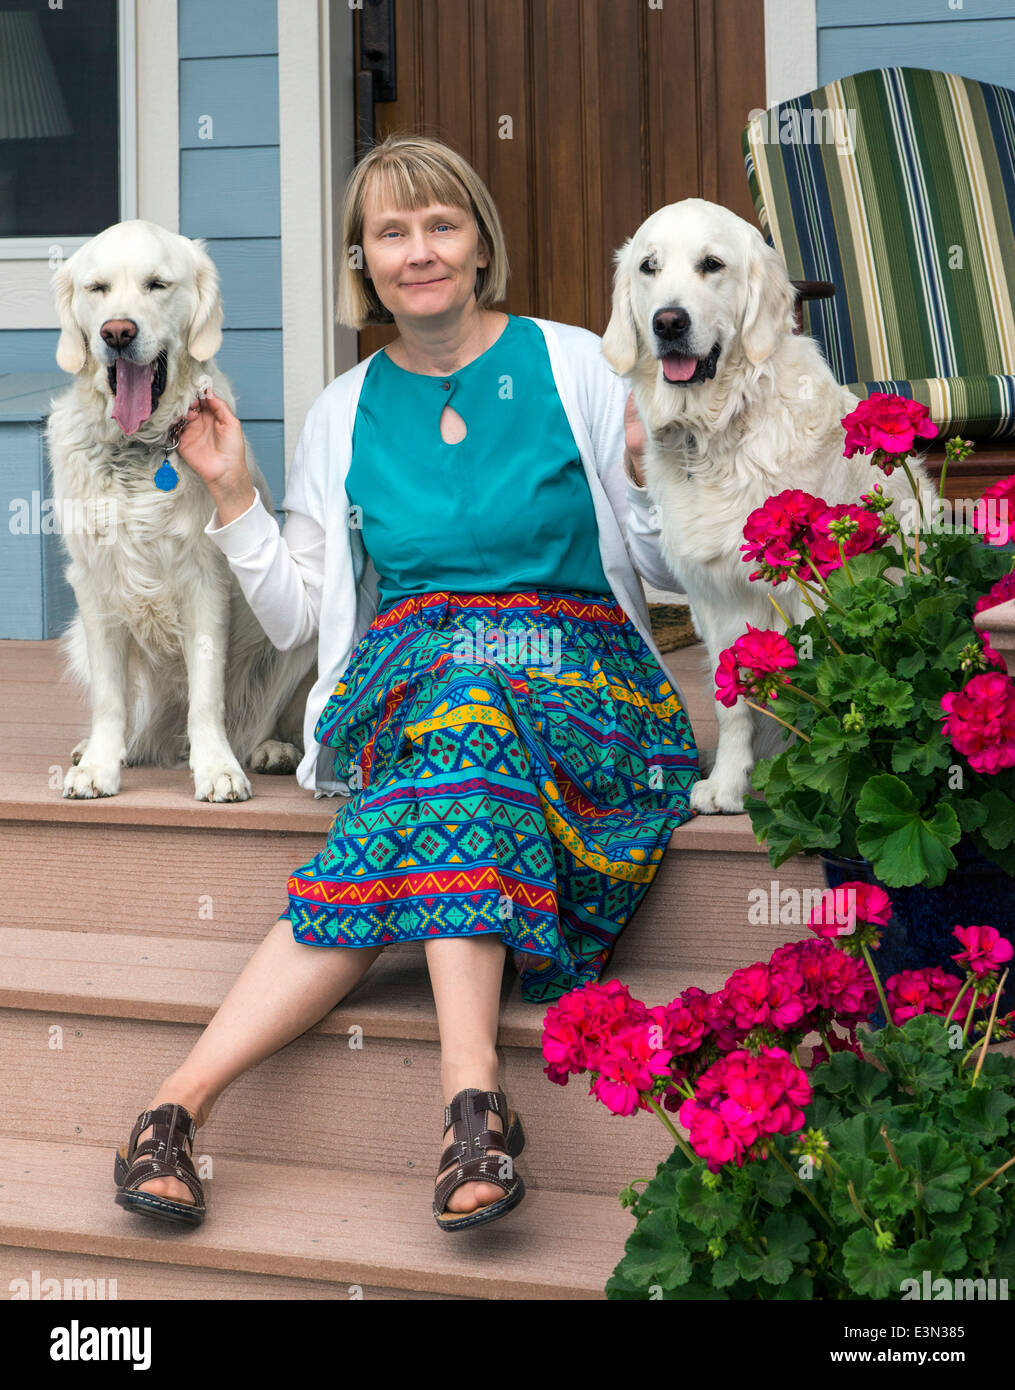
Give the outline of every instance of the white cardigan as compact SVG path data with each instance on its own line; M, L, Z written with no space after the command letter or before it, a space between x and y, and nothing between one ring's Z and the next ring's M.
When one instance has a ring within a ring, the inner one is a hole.
M357 403L371 355L332 381L310 407L292 458L283 503L286 516L282 529L258 492L247 512L220 526L217 507L204 531L225 554L253 611L275 648L285 651L301 646L319 632L318 678L309 695L304 722L305 753L296 774L299 785L321 796L351 793L348 784L332 774L330 757L317 762L322 748L313 738L316 723L359 641L377 614L378 575L364 547L360 528L349 525L350 506L345 489ZM634 566L654 585L671 590L675 582L661 557L647 490L634 484L624 470L624 411L628 387L601 355L599 337L582 327L533 318L544 334L555 384L580 453L594 503L603 569L614 595L673 686L683 698L652 638L644 592Z

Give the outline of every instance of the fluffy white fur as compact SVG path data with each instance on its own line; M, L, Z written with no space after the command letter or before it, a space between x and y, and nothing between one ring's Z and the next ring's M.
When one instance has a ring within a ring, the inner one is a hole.
M709 675L714 677L720 655L748 626L783 629L768 596L771 592L792 622L802 621L809 614L793 581L777 586L747 578L755 567L741 559L742 529L750 512L787 487L824 497L828 503L855 502L878 481L896 504L913 505L911 489L901 469L888 478L861 454L845 460L843 418L858 400L835 381L814 339L793 333L794 294L784 263L755 228L725 208L694 197L656 210L617 253L611 320L602 339L602 352L617 372L630 380L647 439L643 462L646 487L657 510L662 554L689 603L694 624L707 649ZM713 769L692 791L691 805L700 812L742 812L755 759L773 754L783 741L782 726L739 701L732 710L716 702L720 739ZM661 360L673 343L661 342L653 323L659 310L683 309L689 317L679 352L703 359L719 344L714 378L688 384L665 380ZM933 496L921 465L909 460L928 507Z
M74 748L62 795L77 798L113 795L120 790L120 765L179 766L189 753L197 800L243 801L252 794L243 766L262 772L293 772L302 754L302 718L312 680L316 638L291 651L277 652L260 627L222 553L202 531L215 507L204 481L177 456L170 458L180 477L176 489L164 493L152 482L168 427L188 410L206 377L217 395L236 408L229 383L212 361L221 344L222 308L217 271L202 241L185 238L144 220L112 225L80 248L54 273L53 284L62 330L56 354L59 365L77 379L54 403L46 430L58 516L79 515L86 525L62 527L70 562L65 573L77 599L78 613L60 642L70 675L90 690L91 733ZM166 386L154 413L129 437L112 417L114 400L106 372L118 354L99 336L103 323L126 318L138 326L130 352L139 363L151 362L163 349L167 356ZM269 512L275 503L247 442L247 466Z

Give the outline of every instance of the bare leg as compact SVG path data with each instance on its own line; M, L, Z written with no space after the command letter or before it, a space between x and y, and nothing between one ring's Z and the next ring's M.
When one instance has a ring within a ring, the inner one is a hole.
M182 1104L193 1116L198 1127L206 1123L215 1102L229 1084L254 1065L304 1033L333 1008L362 977L384 947L345 948L313 947L295 941L289 919L277 920L251 958L183 1064L163 1082L149 1108L166 1102ZM189 1189L176 1178L152 1178L137 1189L185 1202L194 1201Z
M500 991L507 946L499 933L480 936L430 939L424 944L437 1013L441 1047L441 1082L445 1105L461 1090L472 1087L484 1090L497 1090L499 1066L496 1050ZM465 1213L503 1197L503 1189L487 1182L463 1183L449 1198L448 1210ZM487 1111L487 1128L503 1131L499 1116ZM452 1141L453 1128L446 1130L442 1148ZM450 1165L438 1174L437 1182L455 1165Z

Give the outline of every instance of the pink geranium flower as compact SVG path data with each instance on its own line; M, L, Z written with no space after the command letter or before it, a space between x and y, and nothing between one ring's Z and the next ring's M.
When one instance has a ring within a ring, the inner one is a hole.
M1015 765L1015 683L1004 673L991 671L973 677L961 691L947 693L941 697L941 705L947 716L943 722L943 731L957 751L966 756L973 770L990 774Z
M652 1007L648 1011L651 1018L659 1024L661 1032L661 1046L676 1055L690 1054L696 1051L711 1032L709 1017L710 994L696 987L689 987L668 1005Z
M599 1053L599 1075L590 1088L590 1093L596 1095L614 1114L629 1115L640 1109L648 1109L643 1093L650 1092L658 1078L669 1074L672 1051L655 1045L654 1020L648 1019L615 1029Z
M826 509L813 523L810 550L814 566L823 577L841 567L844 555L847 561L857 555L883 547L887 542L887 533L882 531L879 516L866 508L850 504L838 504ZM839 540L831 528L833 523L840 527L844 521L855 522L855 529L842 540L842 553L840 553Z
M888 978L885 983L885 992L892 1018L897 1025L914 1016L929 1013L946 1016L957 998L962 984L961 980L937 967L927 967L922 969L902 971Z
M965 949L951 958L964 966L978 977L991 973L1015 955L1012 944L991 926L956 926L953 933Z
M631 997L628 987L614 979L603 984L591 983L571 991L548 1009L544 1019L543 1054L548 1064L543 1070L550 1080L561 1085L567 1084L568 1076L588 1070L599 1070L600 1056L613 1034L622 1026L642 1021L647 1017L647 1008L642 1002Z
M812 523L828 508L824 500L797 489L788 489L768 499L750 514L743 529L746 544L741 547L743 560L760 562L761 568L750 575L750 579L764 578L779 582L798 574L805 578L810 577L810 569L802 559L802 548L810 544Z
M984 490L981 500L974 509L973 524L975 530L984 534L985 540L992 545L1001 546L1015 538L1015 473L1008 478L1000 480Z
M808 939L784 945L772 954L771 967L790 965L799 976L802 1001L808 1014L816 1010L827 1010L844 1026L867 1020L877 1005L877 993L873 978L864 960L852 957L837 949L830 939Z
M887 926L891 920L892 905L888 894L880 887L860 881L850 881L824 891L811 915L808 926L817 936L835 940L854 935L856 925Z
M874 453L879 450L892 457L882 467L889 476L898 462L912 451L917 438L934 438L938 433L938 427L930 420L928 411L922 404L895 394L872 392L866 400L860 401L856 408L841 421L846 431L844 456L851 459L857 452Z
M732 1052L709 1067L698 1080L693 1099L686 1100L679 1111L680 1122L688 1131L692 1148L705 1159L712 1172L732 1159L741 1167L745 1159L763 1151L765 1138L773 1133L790 1134L804 1125L804 1107L813 1096L808 1078L783 1049L762 1047L757 1056L742 1050Z
M722 651L716 673L716 699L728 707L732 707L740 695L749 695L762 703L771 698L777 698L777 689L780 684L788 683L788 677L779 673L798 664L795 649L783 635L773 630L758 629L747 623L748 631L734 642L733 647Z

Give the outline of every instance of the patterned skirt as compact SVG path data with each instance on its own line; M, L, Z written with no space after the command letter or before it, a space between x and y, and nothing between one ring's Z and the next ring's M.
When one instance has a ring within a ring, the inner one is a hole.
M333 818L325 847L288 879L289 917L296 940L312 945L362 947L443 937L500 934L511 951L524 1002L544 1003L599 977L616 941L656 875L672 830L692 816L688 796L699 774L696 747L686 712L637 630L616 601L592 592L534 590L506 593L431 593L394 602L381 612L359 642L314 731L318 742L336 749L335 771L353 790Z

